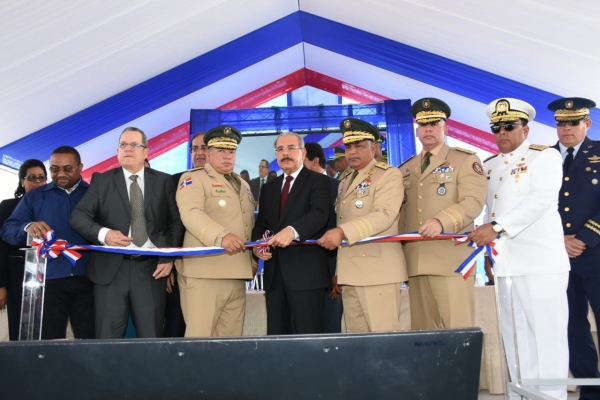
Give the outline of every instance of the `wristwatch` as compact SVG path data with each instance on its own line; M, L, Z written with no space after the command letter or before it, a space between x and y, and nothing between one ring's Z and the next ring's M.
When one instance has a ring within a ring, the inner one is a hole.
M500 224L495 221L492 221L491 224L494 231L498 233L503 233L504 231L504 230Z

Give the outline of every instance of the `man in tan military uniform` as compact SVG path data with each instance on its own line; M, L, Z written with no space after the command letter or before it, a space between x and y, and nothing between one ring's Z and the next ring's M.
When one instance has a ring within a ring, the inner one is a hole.
M372 236L393 235L398 233L399 213L403 197L400 172L390 165L376 162L374 158L376 141L380 134L376 127L361 120L350 118L340 124L346 147L346 157L353 170L341 178L336 204L337 222L338 226L330 230L319 240L319 244L328 249L333 249L339 246L342 240L346 239L350 245L339 249L337 259L337 283L342 286L342 295L346 328L348 332L363 332L399 330L400 284L407 279L406 267L401 244L397 242L385 243L355 244L357 241Z
M334 155L329 159L334 161L335 165L335 169L337 173L334 177L339 180L344 176L353 169L349 165L347 159L346 161L345 149L341 147L334 147Z
M388 163L387 153L386 151L382 149L382 145L385 141L385 137L381 134L380 137L376 142L375 159L377 162Z
M434 237L441 233L461 233L474 230L473 221L482 211L487 196L487 181L482 169L480 159L471 151L450 147L444 142L447 131L446 121L451 111L447 104L438 99L427 98L416 101L412 108L412 114L418 124L416 133L423 146L422 153L409 159L399 167L402 174L405 193L405 203L402 208L399 229L401 233L417 231L423 237ZM412 329L431 329L465 327L473 326L475 313L474 276L465 279L454 270L474 251L465 245L455 246L453 240L433 240L429 241L407 242L404 249L408 268Z
M249 240L254 223L254 201L248 184L233 172L238 144L241 140L241 133L231 126L219 126L206 133L203 141L208 147L208 161L203 168L196 168L186 172L182 175L176 197L182 221L186 229L183 247L215 246L224 247L228 253L201 257L183 257L183 265L177 266L181 297L181 305L187 327L185 337L226 336L238 336L242 334L246 300L245 280L252 279L256 264L250 251L246 251L244 243Z

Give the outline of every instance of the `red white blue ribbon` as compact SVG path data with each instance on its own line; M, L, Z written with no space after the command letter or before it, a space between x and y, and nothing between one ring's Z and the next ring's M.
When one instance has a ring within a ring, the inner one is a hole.
M477 260L483 256L487 254L493 264L495 264L497 253L495 246L497 239L483 246L477 246L472 240L468 244L469 247L474 247L475 249L471 255L454 271L460 273L465 280L470 276L474 269ZM456 239L456 244L460 244L464 243L467 239L467 237Z
M72 245L61 239L54 239L54 232L47 232L43 240L34 239L31 244L38 247L37 253L39 258L55 258L62 254L69 259L73 266L81 256L77 251L86 250L93 250L128 255L140 255L170 257L185 256L203 256L227 253L222 247L194 247L144 248L88 245ZM434 238L421 237L417 232L403 234L371 237L355 242L355 244L412 241L444 240L453 239L459 244L467 240L468 234L452 234L442 233ZM466 279L472 272L475 262L486 253L491 257L493 263L498 253L494 248L495 241L485 246L478 247L471 241L468 245L477 249L467 258L455 272L460 273ZM273 232L267 231L263 235L262 240L244 243L247 248L258 247L258 251L262 253L266 252L266 242L273 237ZM306 245L317 244L317 240L312 239L301 242L292 242L291 245ZM344 241L340 243L342 247L348 246L348 242Z
M36 252L38 264L41 258L50 258L55 259L61 254L68 259L73 266L75 266L76 261L81 258L81 254L74 250L88 250L83 246L71 245L66 241L62 239L56 239L53 231L47 231L42 239L33 238L31 245L37 247L37 252Z

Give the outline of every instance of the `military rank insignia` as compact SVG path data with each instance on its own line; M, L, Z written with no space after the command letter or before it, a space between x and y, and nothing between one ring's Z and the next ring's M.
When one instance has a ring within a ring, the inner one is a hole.
M595 155L591 157L588 157L589 162L592 163L600 163L600 157L599 157Z
M187 177L180 183L179 188L180 189L182 189L186 187L187 186L191 185L193 182L191 177Z

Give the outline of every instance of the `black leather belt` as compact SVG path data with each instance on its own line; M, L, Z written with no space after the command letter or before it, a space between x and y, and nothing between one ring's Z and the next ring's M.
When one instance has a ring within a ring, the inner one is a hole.
M149 260L152 256L142 255L123 255L123 259L126 260L141 262L141 261L145 261Z

